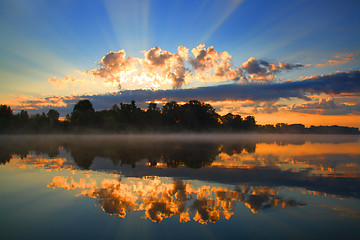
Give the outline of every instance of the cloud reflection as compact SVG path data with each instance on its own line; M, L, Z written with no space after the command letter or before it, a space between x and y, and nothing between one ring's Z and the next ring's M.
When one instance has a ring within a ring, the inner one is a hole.
M237 186L235 190L207 185L196 187L191 183L180 180L175 180L171 183L167 183L166 179L158 178L151 178L133 179L129 182L124 183L120 180L110 179L103 179L101 183L101 187L96 187L96 181L92 180L86 181L82 179L75 183L71 176L67 178L58 176L47 186L51 188L62 188L68 190L81 189L88 188L81 192L81 195L97 199L100 207L105 212L112 215L116 215L122 218L126 217L127 212L136 211L144 211L144 217L154 222L161 223L164 219L179 216L179 222L187 222L192 220L202 224L215 223L221 219L229 220L234 214L234 205L237 203L242 203L254 213L271 208L283 208L301 206L305 205L292 199L285 199L279 195L279 191L273 188L256 186Z

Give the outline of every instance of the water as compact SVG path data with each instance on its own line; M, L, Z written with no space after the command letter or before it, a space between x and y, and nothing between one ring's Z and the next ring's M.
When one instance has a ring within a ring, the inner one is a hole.
M360 239L360 136L333 135L154 135L88 136L0 136L0 143L0 221L1 239L181 239L185 238L198 239L327 239Z

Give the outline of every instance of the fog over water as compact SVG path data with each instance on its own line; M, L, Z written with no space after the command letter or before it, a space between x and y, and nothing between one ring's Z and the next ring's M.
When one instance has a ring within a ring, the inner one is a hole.
M47 134L45 135L0 135L0 141L14 140L18 140L22 139L27 140L36 140L40 141L53 140L73 140L75 139L81 141L85 140L98 141L119 141L123 140L134 141L134 140L149 141L209 141L219 142L226 141L234 141L238 140L241 141L264 142L273 142L282 141L285 143L292 143L309 141L314 142L346 142L360 140L359 136L355 135L337 135L323 134L325 135L317 134L260 134L252 133L248 134L236 133L232 134L224 133L210 133L206 134L196 133L178 133L172 134L167 134L94 134L83 134L75 135L77 134L69 135L70 134L62 135L58 134L52 135Z

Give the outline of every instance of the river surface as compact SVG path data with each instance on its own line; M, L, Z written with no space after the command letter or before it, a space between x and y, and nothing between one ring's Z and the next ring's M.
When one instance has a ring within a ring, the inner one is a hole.
M173 135L37 136L0 136L0 221L1 239L348 239L360 239L360 137L347 135L236 135L234 134Z

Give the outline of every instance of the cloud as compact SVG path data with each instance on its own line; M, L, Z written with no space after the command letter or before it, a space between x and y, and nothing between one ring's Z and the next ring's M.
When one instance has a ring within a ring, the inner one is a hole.
M333 115L357 114L359 114L360 112L360 104L349 105L347 104L336 104L333 99L334 98L328 97L330 98L323 98L308 102L307 103L292 105L291 108L292 111L312 114Z
M337 55L336 56L335 54L334 59L331 59L324 63L316 64L317 67L321 67L337 65L344 64L354 61L359 55L359 53L342 53Z
M278 112L279 108L279 105L275 102L277 101L270 101L266 102L263 102L255 104L254 103L253 111L252 111L254 114L259 113L265 113L269 114L274 112Z
M18 104L14 106L14 109L23 109L30 110L28 109L41 110L53 108L66 108L70 102L71 103L76 102L79 98L78 96L72 97L74 96L50 96L46 97L26 98L21 97L17 99L18 103Z
M241 79L242 69L232 64L232 56L226 51L218 53L212 45L206 49L204 44L201 44L191 50L193 57L190 58L189 62L193 68L195 72L195 76L201 81L208 82L214 82L230 80L237 80Z
M164 79L169 78L172 82L172 88L179 88L185 83L187 78L191 76L188 69L185 66L185 61L188 55L188 49L182 46L178 46L178 53L171 53L167 51L163 51L160 47L154 47L148 51L144 51L145 60L143 63L143 69L149 73L156 72Z
M152 66L164 66L173 56L174 55L167 51L162 51L160 47L157 46L147 51L144 52L145 58Z
M89 74L90 75L99 76L99 77L107 79L109 81L115 81L119 82L120 81L120 77L119 73L127 71L129 71L137 64L138 60L138 59L134 58L126 57L126 53L124 49L123 49L116 52L111 51L104 56L101 60L99 64L101 67L97 69L90 70L85 72Z
M306 67L300 63L294 64L280 62L279 61L277 65L264 60L257 60L253 57L252 57L247 61L242 64L242 67L244 71L244 76L242 76L246 79L257 80L269 81L268 80L276 78L275 74L280 72L284 70L291 70L297 68L301 68Z
M61 89L66 87L73 88L77 81L78 80L74 77L67 76L62 79L58 79L55 77L50 78L49 77L48 82L52 83L53 87L57 89Z
M220 60L219 64L216 67L214 73L216 77L221 77L226 79L237 80L244 80L242 76L243 74L243 70L239 67L237 67L232 64L232 58L230 54L227 51L220 53L220 57L219 55ZM235 67L234 69L233 66Z
M295 86L309 93L324 93L329 94L352 93L360 93L360 70L345 72L337 72L332 74L324 75L311 76L302 81L293 82Z
M189 49L183 46L179 46L178 48L178 52L180 56L181 57L185 60L186 60L188 59Z
M201 44L194 48L193 48L191 52L192 52L194 57L190 60L190 63L196 71L205 71L211 69L217 64L218 56L217 52L212 45L206 49L205 44Z
M186 84L190 84L194 81L205 83L221 82L230 80L241 81L249 80L260 81L266 81L276 78L275 74L279 73L283 70L290 70L296 68L305 67L301 64L292 64L279 62L278 64L270 63L264 60L257 60L252 57L246 62L239 66L232 63L232 57L227 51L221 52L216 51L214 46L205 47L205 44L201 44L191 50L191 55L189 55L189 49L184 46L178 46L177 53L172 53L156 46L148 50L142 51L144 58L134 58L126 55L126 51L122 49L116 52L110 51L103 57L99 63L99 67L83 72L83 75L90 76L112 84L126 90L143 89L169 89L171 88L178 89L182 87ZM71 76L67 76L63 79L51 78L48 80L57 88L67 86L73 87L75 82L79 80Z
M260 62L255 59L256 58L251 57L248 61L243 63L242 66L245 71L251 76L253 76L252 78L260 77L262 78L268 75L269 75L269 73L267 69L267 66L262 63L264 62Z
M117 52L110 52L105 55L99 63L100 67L86 72L87 74L104 79L109 82L117 83L124 89L138 88L143 89L157 89L166 87L166 84L171 83L173 88L179 88L186 83L187 78L191 75L189 71L185 66L185 61L188 55L188 48L181 46L178 47L178 53L173 53L162 50L160 47L156 46L147 51L143 51L144 55L144 58L136 58L126 57L126 53L124 49Z
M304 65L299 63L293 64L279 62L278 65L278 67L276 68L280 69L291 70L297 68L302 68L306 66ZM272 71L274 71L273 69Z

